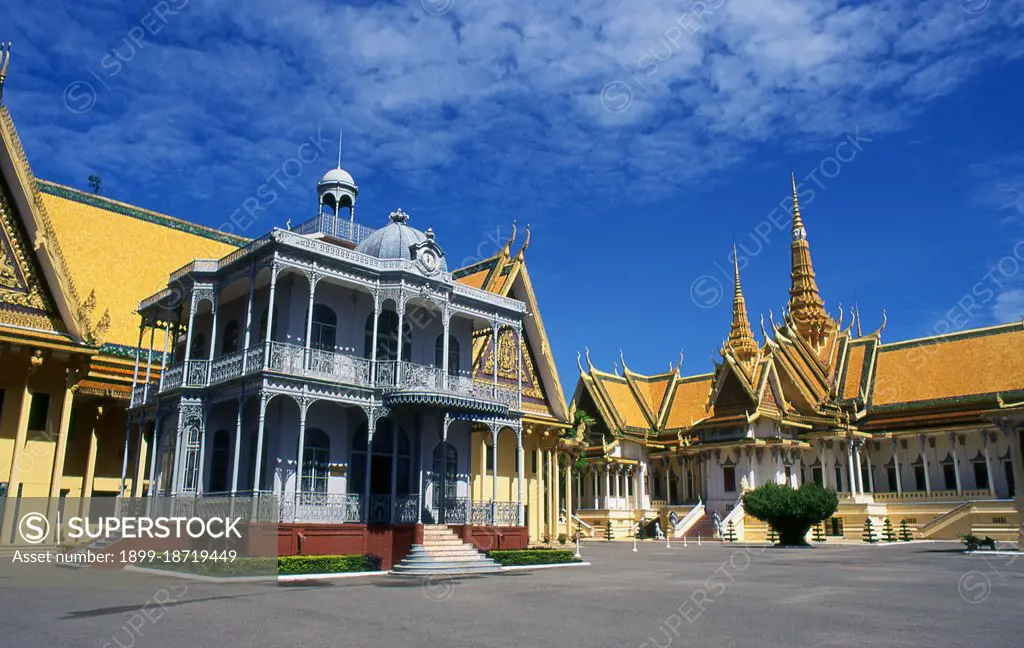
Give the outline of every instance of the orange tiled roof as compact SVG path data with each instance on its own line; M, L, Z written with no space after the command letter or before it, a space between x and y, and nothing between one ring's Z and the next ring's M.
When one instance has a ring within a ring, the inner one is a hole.
M852 399L857 398L860 394L860 387L863 374L865 356L867 348L867 344L858 344L856 345L851 345L846 362L845 379L843 385L842 398L847 399Z
M646 428L650 427L641 407L625 378L596 371L592 371L595 382L606 397L605 401L614 411L616 416L625 427Z
M944 336L881 346L877 355L875 377L870 403L873 407L948 399L973 395L1004 393L1024 390L1024 324L1015 323L1007 325Z
M714 373L705 375L682 378L677 381L665 422L665 429L673 429L689 427L695 422L714 414L714 409L708 412L705 408L714 377Z

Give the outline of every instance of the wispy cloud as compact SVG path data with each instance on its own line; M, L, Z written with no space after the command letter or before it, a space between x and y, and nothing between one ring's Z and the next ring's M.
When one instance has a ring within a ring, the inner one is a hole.
M503 198L559 200L585 186L587 199L597 201L628 193L633 201L656 201L681 186L737 164L764 142L802 147L838 136L856 126L875 135L902 128L926 103L955 89L987 63L1021 55L1012 29L1024 2L1013 0L970 14L954 1L881 0L855 4L833 0L713 0L692 4L670 0L636 3L456 0L440 12L417 1L348 5L312 0L253 0L244 4L215 0L167 0L179 11L133 46L126 37L153 7L124 11L115 3L92 2L66 9L28 3L0 8L0 22L11 25L20 48L9 97L37 160L61 160L60 175L78 178L96 170L104 175L104 186L123 193L143 183L172 181L189 195L182 207L202 198L223 209L239 204L253 186L321 124L344 123L349 136L347 163L360 181L384 174L413 193L427 189L485 213L508 208ZM91 80L105 55L131 55L86 113L69 114L61 92L76 79ZM611 112L602 102L601 89L617 80L631 94L629 109ZM45 26L62 24L59 40ZM304 205L298 190L288 207Z

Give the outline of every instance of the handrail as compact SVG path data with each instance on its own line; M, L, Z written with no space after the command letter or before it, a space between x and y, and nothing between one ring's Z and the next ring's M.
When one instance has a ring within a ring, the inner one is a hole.
M970 500L963 502L955 507L930 521L918 528L918 534L922 537L926 537L942 527L958 518L965 509L973 508L974 502Z
M595 528L581 519L576 515L572 513L569 513L569 518L576 523L587 530L592 532ZM564 508L560 510L560 514L565 516L566 512Z
M697 503L691 510L686 513L682 519L678 521L673 530L673 537L683 537L706 512L705 507L702 503Z

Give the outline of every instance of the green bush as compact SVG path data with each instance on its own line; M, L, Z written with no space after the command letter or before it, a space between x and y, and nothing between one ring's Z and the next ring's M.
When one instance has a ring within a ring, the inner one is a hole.
M555 564L574 562L576 559L573 551L548 549L528 549L524 550L494 550L487 552L487 556L504 566Z
M374 571L379 571L381 567L381 561L379 557L370 555L301 555L295 556L279 557L279 574L311 574Z
M908 521L906 519L902 519L900 524L899 539L905 542L910 542L913 538L912 534L910 530Z
M605 537L606 541L610 541L614 539L613 526L611 520L608 520L606 523L605 533L606 533Z
M727 526L726 530L723 536L723 539L728 542L736 542L738 538L735 528L734 524L731 520Z
M870 517L867 517L863 528L862 537L864 541L872 544L878 542L878 539L875 534L874 524Z
M814 526L813 537L814 541L821 543L826 541L823 523L820 522Z
M885 541L890 543L895 542L897 539L894 528L890 520L887 516L884 521L883 528L883 537Z
M562 545L566 544L568 537L565 533L560 533L557 539L558 543Z
M744 494L743 503L745 512L753 517L770 525L779 535L779 544L783 546L808 546L805 537L812 526L832 516L838 507L838 496L834 490L827 490L816 484L810 483L805 484L798 489L770 482Z

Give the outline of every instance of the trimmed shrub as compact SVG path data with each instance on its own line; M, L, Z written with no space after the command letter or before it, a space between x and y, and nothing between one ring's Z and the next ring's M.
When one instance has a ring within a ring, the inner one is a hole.
M896 542L897 539L894 528L892 524L890 519L888 517L884 519L882 536L885 541L889 543Z
M838 508L838 496L834 490L827 490L816 484L806 483L798 489L770 482L742 495L745 513L770 525L779 535L779 544L783 546L808 546L805 537L812 526L832 516Z
M560 533L557 538L558 544L563 545L567 543L568 537L565 533Z
M899 538L901 541L910 542L913 538L912 534L910 530L908 521L906 519L902 519L900 525Z
M737 542L737 536L734 523L731 520L727 525L727 527L723 539L728 542Z
M875 534L874 524L871 518L867 517L863 528L862 537L865 542L872 543L878 542L878 539Z
M823 523L819 523L814 526L813 537L814 541L821 543L825 542L826 540Z
M535 565L568 563L576 561L574 552L567 550L543 549L526 549L524 550L494 550L487 552L487 556L503 566Z
M611 520L607 520L605 530L606 535L605 537L606 541L610 541L614 539L613 526Z
M366 555L301 555L295 556L279 557L279 574L309 574L376 571L381 570L381 560L378 556Z

